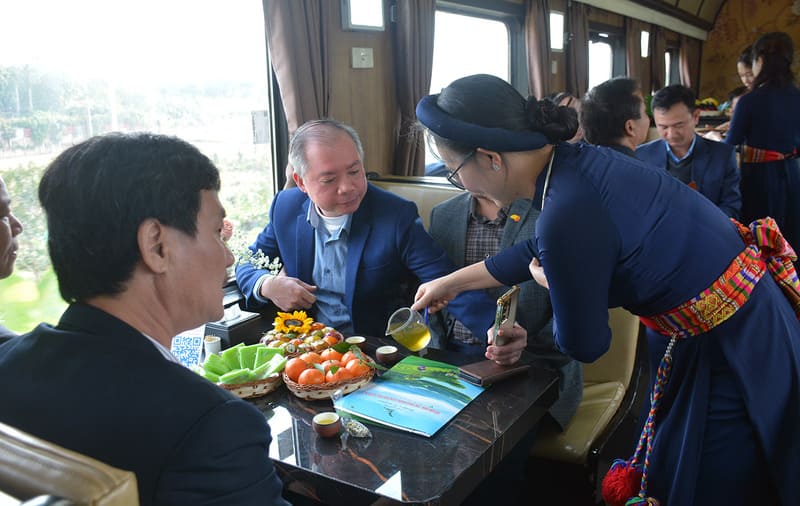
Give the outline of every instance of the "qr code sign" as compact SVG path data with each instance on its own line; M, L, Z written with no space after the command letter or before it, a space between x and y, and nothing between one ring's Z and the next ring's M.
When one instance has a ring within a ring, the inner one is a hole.
M184 366L189 367L196 365L200 363L203 346L203 333L204 327L190 331L177 336L173 337L171 348L172 353Z

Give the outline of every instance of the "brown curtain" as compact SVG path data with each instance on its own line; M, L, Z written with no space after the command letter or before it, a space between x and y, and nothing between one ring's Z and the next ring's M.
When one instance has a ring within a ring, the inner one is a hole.
M330 44L327 27L330 19L330 2L326 0L263 0L264 12L268 45L273 68L278 82L287 120L290 135L302 124L307 121L326 117L329 112L331 85L329 62L326 48Z
M688 87L693 88L696 93L699 92L698 86L699 82L700 41L681 34L680 40L679 59L679 68L681 84Z
M627 77L635 80L641 84L643 76L642 74L641 39L641 32L649 27L637 19L625 18L626 56Z
M588 46L589 42L587 12L588 7L581 3L569 1L567 10L566 25L569 36L566 47L566 89L577 97L583 97L588 88Z
M551 74L550 63L551 59L549 21L549 0L525 0L525 34L529 84L529 93L541 100L550 93L550 80Z
M419 141L419 133L415 127L416 117L415 111L417 103L430 92L433 54L435 13L436 0L398 0L396 9L397 13L393 36L393 45L398 104L400 116L395 134L396 140L392 173L398 175L424 175L424 143Z
M650 62L651 92L654 92L664 87L666 78L665 71L666 38L664 30L661 26L651 25L650 34Z

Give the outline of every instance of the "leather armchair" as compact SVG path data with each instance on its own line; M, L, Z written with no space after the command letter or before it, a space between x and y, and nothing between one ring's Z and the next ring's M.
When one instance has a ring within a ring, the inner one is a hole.
M138 505L138 492L135 474L118 469L91 458L40 439L0 422L0 491L21 501L25 501L44 495L53 496L84 505L99 506L123 506Z

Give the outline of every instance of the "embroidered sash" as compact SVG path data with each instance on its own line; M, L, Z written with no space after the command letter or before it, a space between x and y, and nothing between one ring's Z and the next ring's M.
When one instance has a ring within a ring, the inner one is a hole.
M796 147L791 153L786 154L781 152L751 147L746 145L741 145L741 161L744 163L761 163L784 160L798 157L798 152Z
M782 235L774 219L768 217L752 223L749 228L732 219L746 244L745 248L731 263L722 275L708 288L684 303L659 315L640 318L644 325L666 336L674 336L680 339L706 332L717 326L729 318L748 300L752 291L765 272L769 272L778 284L800 319L800 283L792 261L797 259L795 252Z

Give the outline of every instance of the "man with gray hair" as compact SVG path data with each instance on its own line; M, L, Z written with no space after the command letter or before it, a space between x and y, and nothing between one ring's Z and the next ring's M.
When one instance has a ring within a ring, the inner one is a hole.
M357 133L350 127L336 121L326 119L307 122L296 131L290 143L289 158L295 170L293 178L298 187L281 191L272 202L269 223L249 249L254 252L260 250L271 258L278 256L283 264L281 272L274 276L245 262L237 267L237 280L250 308L262 308L271 301L281 310L310 309L317 320L336 328L345 334L384 335L387 320L394 310L411 302L409 291L400 288L413 281L412 275L424 282L452 272L453 267L446 254L424 230L415 204L368 183L363 164L363 149ZM476 335L484 335L493 322L494 304L483 292L468 292L450 302L449 309Z

